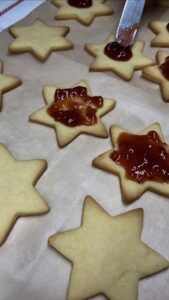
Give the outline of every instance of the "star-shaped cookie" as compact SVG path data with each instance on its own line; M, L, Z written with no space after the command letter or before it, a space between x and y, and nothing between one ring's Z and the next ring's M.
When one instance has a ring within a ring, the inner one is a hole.
M149 28L156 34L157 34L155 38L151 41L151 46L160 47L169 47L169 22L153 21L149 23Z
M100 137L107 137L108 133L105 127L100 118L111 110L115 107L115 101L112 99L108 99L104 98L103 101L103 106L98 109L96 113L97 119L97 120L96 124L90 125L83 125L72 127L67 126L51 117L47 112L48 107L53 103L54 99L55 92L58 87L50 86L45 86L43 91L44 95L45 101L47 105L43 108L32 114L29 119L31 121L49 126L54 128L56 132L58 143L60 147L64 147L78 136L83 133ZM91 95L90 89L85 81L80 81L75 86L87 87L88 95Z
M15 222L18 217L32 215L37 215L47 213L49 209L45 202L38 193L34 187L37 181L46 169L47 165L46 161L42 160L18 161L15 159L3 144L0 144L0 168L1 172L0 181L0 246L5 240Z
M165 63L165 60L168 56L169 58L169 53L161 51L158 51L156 56L157 64L156 66L150 66L143 69L142 74L143 77L151 81L160 85L162 96L165 102L169 102L169 80L165 78L165 77L159 67L160 66ZM169 66L169 63L168 64Z
M111 34L104 44L91 44L89 43L85 44L85 48L89 53L95 57L95 58L94 62L90 65L90 70L95 71L111 71L125 80L130 80L132 77L134 70L139 70L146 66L155 64L154 63L151 59L150 59L146 57L142 54L142 51L144 47L144 41L136 41L132 47L131 46L132 56L128 61L118 61L110 58L104 53L104 49L107 44L115 41L115 37Z
M169 267L169 262L159 254L144 243L141 239L141 235L143 224L143 211L141 208L130 211L114 217L108 214L95 200L88 196L85 200L84 204L82 224L79 228L64 232L55 234L49 238L49 244L53 247L74 264L71 273L68 291L67 300L78 300L87 299L99 294L104 294L109 300L136 300L138 293L138 285L139 279L163 270Z
M2 94L9 91L14 88L20 85L21 84L21 80L19 78L11 76L5 75L3 73L3 63L0 59L0 112L2 108Z
M113 150L108 151L100 155L93 160L93 166L119 176L121 187L122 197L125 203L128 204L134 201L141 196L144 192L148 190L169 197L169 182L164 183L156 180L151 180L152 174L151 169L148 176L145 181L139 181L139 178L145 178L141 175L147 175L146 167L149 160L149 156L154 155L154 149L152 149L152 153L149 154L145 152L142 157L138 159L139 163L138 165L134 163L131 167L131 176L136 177L137 174L137 180L132 179L126 176L126 168L122 164L118 162L118 158L123 158L119 152L119 138L122 133L129 133L128 131L120 127L113 125L110 130L110 134L112 142L114 147ZM154 132L157 133L162 143L164 143L164 140L161 128L159 124L155 123L137 134L138 138L140 135L144 136L151 132L154 137ZM124 139L123 143L128 145L128 150L125 155L127 160L132 163L132 159L135 163L137 157L136 152L136 146L131 141L130 143ZM153 171L165 172L158 163L157 159L158 155L164 158L164 154L169 153L168 147L165 143L159 146L159 152L161 148L161 154L159 153L157 154L156 161L151 168L155 170ZM117 159L113 160L110 156L111 154L117 152ZM143 144L141 144L140 148L144 149ZM150 143L149 148L152 147ZM144 137L143 141L146 139ZM134 135L130 133L129 134Z
M111 9L104 4L105 0L92 0L92 6L87 8L77 8L73 6L69 5L68 0L52 0L52 3L59 8L55 18L58 20L76 19L78 21L84 25L89 26L92 22L96 16L102 16L109 15L113 13L112 9Z
M37 19L32 25L28 26L14 26L9 29L10 33L16 38L9 47L9 51L12 53L19 53L30 52L37 58L42 61L45 61L53 51L60 50L67 50L73 48L73 44L64 37L69 31L69 27L62 27L48 26L43 20Z

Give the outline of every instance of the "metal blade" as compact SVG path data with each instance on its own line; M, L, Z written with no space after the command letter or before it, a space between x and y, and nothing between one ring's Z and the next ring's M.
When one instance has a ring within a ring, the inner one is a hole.
M141 18L145 3L145 0L126 0L125 4L120 21L117 30L116 35L116 39L118 43L125 47L131 45L132 45L139 27L140 20Z

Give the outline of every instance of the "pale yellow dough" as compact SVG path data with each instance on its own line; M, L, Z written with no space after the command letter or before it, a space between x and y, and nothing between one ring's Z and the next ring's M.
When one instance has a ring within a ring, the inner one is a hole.
M28 26L14 26L9 29L10 33L16 38L9 47L9 52L14 53L19 53L30 52L37 58L41 61L46 61L49 56L53 51L62 50L68 50L73 48L73 44L64 37L69 31L69 27L61 27L49 26L43 21L37 18L32 25Z
M11 229L15 222L18 217L32 215L37 215L47 213L49 210L48 206L36 190L34 186L39 178L43 173L46 169L47 165L46 161L42 160L18 161L15 159L3 144L0 144L0 168L1 172L0 181L0 246L4 242Z
M156 35L156 36L151 42L151 46L160 47L169 47L169 32L166 28L166 27L169 22L169 21L164 22L158 21L153 21L149 23L149 27Z
M85 48L89 53L95 57L95 58L94 62L90 65L90 70L93 71L111 71L117 75L125 80L129 80L133 77L134 70L139 70L147 66L155 64L152 60L144 56L142 53L144 46L144 42L142 41L136 41L132 47L131 49L133 55L131 59L127 61L120 61L114 60L110 58L105 54L104 53L104 49L106 45L110 42L114 42L115 41L115 37L111 34L104 44L91 44L87 43L85 44Z
M59 8L57 13L55 17L58 20L62 20L75 19L84 25L89 26L92 22L96 16L102 16L109 15L113 13L113 12L114 11L104 4L105 0L93 0L93 4L91 7L87 8L77 8L70 5L69 5L67 0L52 0L52 3Z
M144 243L141 239L141 235L143 224L143 211L141 208L130 211L114 217L108 214L95 200L88 196L85 200L81 227L61 233L57 233L49 238L49 244L71 261L73 265L69 285L67 296L67 300L79 300L88 299L93 296L100 294L104 294L109 300L137 300L139 279L163 270L169 267L169 262L159 254Z
M21 80L19 78L7 75L4 75L3 72L3 63L0 59L0 112L2 108L2 94L11 90L12 89L13 89L21 84Z
M168 55L169 57L169 53L161 51L158 51L156 56L157 64L156 66L152 66L144 68L142 72L142 76L148 80L149 80L160 85L161 92L163 99L165 102L169 102L169 80L166 79L163 75L159 68L159 65L163 64L165 61L165 59Z
M125 174L125 169L121 166L114 162L110 157L110 155L113 151L114 150L118 150L118 139L119 135L123 132L128 132L128 131L118 126L114 125L112 125L110 130L110 134L113 146L113 150L108 151L100 155L93 160L93 166L119 176L121 186L121 190L123 201L127 204L128 204L134 201L142 195L147 190L169 197L169 184L167 183L161 183L154 181L146 181L143 183L138 183L134 181L128 179ZM143 130L144 131L139 132L138 135L142 135L146 134L150 131L156 131L158 134L162 142L164 142L164 140L161 128L159 124L155 123L156 124L151 125Z
M69 127L65 125L58 121L55 121L47 112L47 108L54 100L54 96L55 92L58 87L50 86L45 86L43 92L44 90L44 95L45 101L47 105L43 108L32 114L29 119L34 122L46 125L54 128L56 132L58 143L60 147L64 147L78 136L83 133L100 137L107 137L108 133L105 127L100 118L104 115L106 114L115 107L115 100L111 99L108 99L104 98L104 103L102 107L98 109L96 115L98 120L96 124L92 125L82 125L73 127ZM91 95L90 89L85 81L81 81L74 85L75 86L83 86L87 88L89 96L90 95Z

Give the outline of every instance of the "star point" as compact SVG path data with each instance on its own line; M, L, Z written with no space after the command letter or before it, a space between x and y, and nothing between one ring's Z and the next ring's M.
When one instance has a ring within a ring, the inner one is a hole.
M87 196L84 202L83 215L83 219L81 227L64 232L55 234L49 238L49 244L53 247L73 263L68 290L67 300L77 300L86 299L99 294L104 294L108 299L117 300L137 300L138 286L139 279L153 274L169 267L169 262L159 254L145 244L141 239L141 233L143 225L143 209L138 209L113 217L106 212L96 201L89 196Z
M2 108L2 97L3 93L7 92L17 87L21 84L21 80L18 78L13 76L5 75L3 73L3 63L0 59L0 112Z

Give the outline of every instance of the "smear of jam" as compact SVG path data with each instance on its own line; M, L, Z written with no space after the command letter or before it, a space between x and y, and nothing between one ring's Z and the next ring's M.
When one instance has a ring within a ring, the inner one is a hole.
M74 7L81 8L88 8L92 6L92 0L68 0L68 4Z
M159 66L160 69L164 77L168 80L169 80L169 57L168 55L165 59L165 62Z
M114 60L121 61L129 61L127 60L131 59L132 55L131 47L130 46L124 47L116 42L111 42L107 44L104 49L104 53L110 58Z
M169 32L169 22L166 26L167 31Z
M103 106L103 98L100 96L89 96L87 93L87 87L78 86L73 88L67 89L56 89L54 98L54 102L49 106L47 110L48 114L56 120L62 123L67 126L72 127L83 125L91 125L97 123L97 118L96 113L98 109Z
M121 133L118 139L118 150L114 151L110 154L111 159L117 164L121 165L125 170L127 178L134 181L138 183L143 183L148 180L160 182L162 183L169 182L169 155L166 151L166 144L161 141L159 136L156 131L151 131L144 135L135 135L127 133Z

